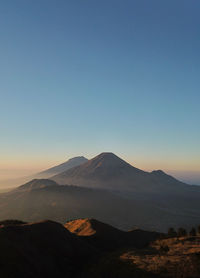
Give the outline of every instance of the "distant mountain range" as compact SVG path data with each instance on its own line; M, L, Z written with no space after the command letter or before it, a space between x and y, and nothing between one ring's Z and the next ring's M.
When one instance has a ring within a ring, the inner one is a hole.
M46 170L41 172L34 175L34 178L48 178L54 175L56 175L68 170L72 168L80 165L88 161L89 160L82 156L80 156L72 158L65 162L56 166L50 168Z
M90 218L96 218L103 222L109 223L119 228L128 229L135 227L139 227L147 229L154 229L163 230L167 229L170 224L177 222L177 216L176 214L164 211L158 207L153 206L152 201L144 202L135 198L134 200L126 198L108 190L87 188L74 186L60 185L51 180L43 179L38 179L27 183L8 193L0 194L0 219L20 219L24 221L40 221L44 219L49 219L63 223L64 223L69 219L89 217ZM165 221L170 218L171 222ZM163 219L159 219L162 214ZM150 214L152 218L148 218ZM183 220L183 216L179 218ZM190 221L194 220L190 217Z
M35 174L30 176L28 176L12 179L0 180L0 189L7 191L9 191L5 189L7 189L18 186L29 181L33 179L46 179L52 176L68 170L69 169L82 164L88 161L89 160L82 156L78 156L70 159L63 163L55 166L48 169Z
M52 177L50 178L60 184L69 184L86 187L110 189L124 191L130 191L148 193L162 193L178 191L188 189L188 185L187 185L168 175L160 170L149 172L143 171L139 169L134 167L112 153L101 153L101 154L90 160L76 167L74 167Z
M64 167L77 163L81 164L47 179L34 179L15 189L8 193L0 194L0 219L5 219L9 218L27 221L36 221L44 219L50 219L64 223L68 219L88 217L89 218L96 218L102 221L123 229L129 229L136 226L146 229L162 231L166 231L169 226L180 226L189 227L199 224L200 214L200 187L187 185L168 175L161 170L150 172L143 171L132 166L112 153L103 153L90 160L81 157L71 160L70 163L64 163ZM63 169L63 165L46 171L47 174Z

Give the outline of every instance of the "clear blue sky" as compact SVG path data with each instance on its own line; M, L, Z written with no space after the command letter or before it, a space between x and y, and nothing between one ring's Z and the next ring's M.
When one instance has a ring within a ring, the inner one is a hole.
M0 168L43 167L75 155L84 155L90 158L102 151L113 151L142 169L160 168L178 170L200 171L200 47L200 0L170 0L166 1L154 0L149 1L145 0L75 0L1 0L0 5L0 99Z

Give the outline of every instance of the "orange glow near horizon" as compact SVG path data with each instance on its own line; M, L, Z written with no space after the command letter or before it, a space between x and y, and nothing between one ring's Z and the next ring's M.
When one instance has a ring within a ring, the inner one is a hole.
M15 157L11 159L7 157L2 159L3 162L0 162L0 179L15 178L24 176L36 173L54 166L64 162L74 156L69 157L61 158L60 159L56 158L44 157L38 160L38 157L29 157L29 159L26 157ZM188 160L190 159L184 160L174 158L170 160L169 158L163 159L156 158L150 157L134 157L134 159L131 157L127 157L119 155L118 156L125 160L133 166L137 168L141 169L145 171L149 171L161 169L162 170L168 172L184 171L199 172L200 166L200 162L198 159ZM88 156L89 160L92 158Z

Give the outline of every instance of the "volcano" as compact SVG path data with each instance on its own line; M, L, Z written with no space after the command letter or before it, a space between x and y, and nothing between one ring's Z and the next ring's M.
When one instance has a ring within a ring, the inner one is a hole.
M76 167L70 169L50 178L60 184L69 184L86 187L110 189L119 190L124 190L140 192L156 192L161 190L165 191L169 189L170 191L176 189L175 184L180 188L180 186L185 187L185 184L168 175L160 170L151 172L147 172L134 167L114 154L112 153L101 153L101 154L86 162Z

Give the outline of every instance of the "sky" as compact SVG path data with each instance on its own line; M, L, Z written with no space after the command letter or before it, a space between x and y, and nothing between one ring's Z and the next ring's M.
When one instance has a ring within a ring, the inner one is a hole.
M144 170L163 169L189 181L200 181L200 111L199 107L200 101L199 79L200 73L200 16L200 2L196 0L170 0L166 1L154 0L74 0L1 0L0 6L0 178L15 176L44 169L78 155L83 155L90 158L104 151L112 151L135 166Z

